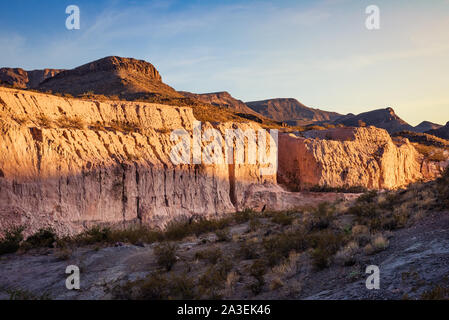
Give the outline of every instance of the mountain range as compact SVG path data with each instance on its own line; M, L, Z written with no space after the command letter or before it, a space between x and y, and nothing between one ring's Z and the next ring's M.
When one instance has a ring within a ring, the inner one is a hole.
M102 95L108 97L115 97L122 100L148 100L165 104L188 105L205 105L224 109L235 117L241 117L259 122L268 119L291 126L306 126L312 124L323 124L353 126L373 126L385 129L390 133L407 131L431 134L445 139L449 138L449 123L445 126L425 121L414 127L399 117L392 108L380 109L362 113L357 115L351 114L344 115L309 107L293 98L278 98L256 101L244 102L235 98L227 91L200 94L176 90L163 82L162 78L155 66L143 60L110 56L91 62L70 70L56 69L48 69L28 71L18 68L0 68L0 83L23 89L30 89L61 94L69 94L74 96L91 95ZM208 110L208 114L213 114L213 110Z

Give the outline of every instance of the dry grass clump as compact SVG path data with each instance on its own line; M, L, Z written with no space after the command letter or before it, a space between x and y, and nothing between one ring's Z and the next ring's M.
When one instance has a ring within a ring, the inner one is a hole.
M48 129L52 127L53 123L49 117L44 114L41 114L37 116L36 120L39 127L46 129Z
M359 250L359 245L356 241L352 241L342 248L335 254L335 258L334 258L336 263L343 266L351 266L355 264L356 262L356 257L355 257Z
M121 120L113 120L106 125L107 127L112 129L116 131L120 131L126 133L136 132L138 133L142 131L141 125L139 123L131 121Z
M84 121L84 120L77 116L72 117L62 116L56 121L57 125L61 128L70 129L76 129L81 130L85 129L86 125Z
M185 274L175 275L164 274L157 272L149 274L145 279L129 282L121 286L116 286L112 291L113 299L126 300L163 300L174 299L189 300L197 298L197 294L195 286L195 282L192 278Z

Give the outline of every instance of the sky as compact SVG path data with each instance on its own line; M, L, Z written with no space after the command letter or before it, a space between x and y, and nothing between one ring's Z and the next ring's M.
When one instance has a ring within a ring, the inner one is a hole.
M113 55L142 59L152 63L161 73L163 81L176 89L198 93L227 91L244 102L272 98L295 98L308 106L341 113L359 113L375 109L392 107L400 117L414 126L424 120L445 124L449 119L449 0L369 0L223 1L181 1L63 0L0 0L0 67L21 67L27 70L43 68L72 68L103 57ZM80 30L68 30L65 23L68 16L65 11L68 5L78 5L80 12ZM364 24L369 15L365 11L368 5L377 5L380 13L380 29L368 30Z

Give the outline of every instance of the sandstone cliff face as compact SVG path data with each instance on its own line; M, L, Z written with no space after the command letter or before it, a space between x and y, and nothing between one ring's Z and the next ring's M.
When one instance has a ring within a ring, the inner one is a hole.
M245 191L252 184L276 183L276 176L260 176L260 165L196 164L174 165L169 156L172 146L177 142L169 140L171 131L181 128L191 132L194 121L192 109L152 104L128 102L97 102L63 98L48 95L10 89L0 87L0 230L12 224L26 225L28 234L44 226L52 226L59 233L74 233L90 225L101 223L125 224L132 222L141 222L153 226L162 226L172 219L197 215L208 217L236 211L244 204ZM235 126L244 130L255 125L242 123ZM230 125L224 124L216 128L222 131ZM211 124L203 124L204 129L211 128Z
M367 128L338 128L327 130L306 132L304 137L284 134L279 136L279 164L278 181L294 189L305 189L315 186L346 187L351 186L361 186L371 189L394 189L422 179L434 178L441 171L430 164L424 163L422 157L406 139L399 140L394 142L385 130L372 127Z

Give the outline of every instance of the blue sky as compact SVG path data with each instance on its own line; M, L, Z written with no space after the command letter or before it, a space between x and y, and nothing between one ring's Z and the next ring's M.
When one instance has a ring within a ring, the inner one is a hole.
M105 56L116 55L144 59L154 64L161 73L164 81L178 90L197 92L228 91L237 98L247 101L278 97L294 97L309 106L344 113L358 113L377 108L392 106L401 117L413 124L428 120L444 124L449 120L449 0L422 1L418 0L370 0L252 1L133 1L107 0L93 1L35 0L0 1L0 65L27 69L50 68L71 68ZM81 8L81 29L69 31L65 27L65 8L73 3ZM365 25L365 7L375 3L380 9L381 30L366 30Z

